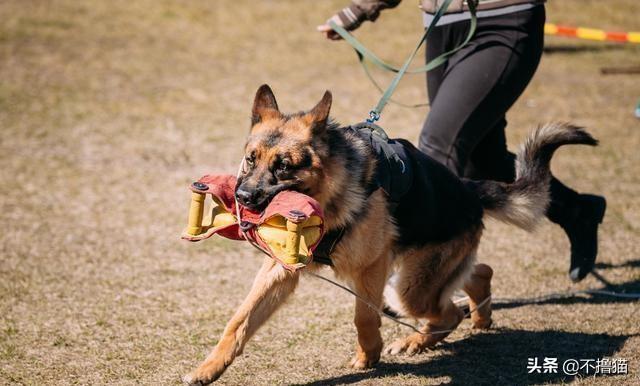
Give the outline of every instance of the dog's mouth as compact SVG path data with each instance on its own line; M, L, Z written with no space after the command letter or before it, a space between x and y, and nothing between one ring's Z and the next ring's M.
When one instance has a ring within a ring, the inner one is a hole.
M270 199L263 199L263 200L259 202L255 202L243 203L242 206L254 212L263 212L269 204L271 202L272 198L268 198Z
M258 197L251 200L238 200L239 204L248 209L254 212L263 212L266 208L269 205L276 195L283 191L290 190L295 191L295 184L281 184L269 188L265 191Z

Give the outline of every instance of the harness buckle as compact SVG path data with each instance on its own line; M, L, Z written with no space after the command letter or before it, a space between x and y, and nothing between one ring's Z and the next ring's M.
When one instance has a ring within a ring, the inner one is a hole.
M377 111L373 110L372 109L369 113L369 118L365 120L369 123L373 123L379 120L380 119L380 115Z

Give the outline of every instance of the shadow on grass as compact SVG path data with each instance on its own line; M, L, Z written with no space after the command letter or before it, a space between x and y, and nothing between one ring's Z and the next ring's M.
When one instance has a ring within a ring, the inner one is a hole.
M422 377L451 377L450 385L496 385L529 385L553 382L571 382L576 376L563 374L562 365L566 359L599 359L605 357L614 357L630 336L626 335L589 334L558 331L530 331L506 329L498 329L494 333L478 334L463 340L440 345L436 349L445 351L444 355L419 363L404 364L400 363L381 363L373 370L349 374L302 384L307 386L334 385L347 385L370 379L382 378L390 376L411 375ZM557 373L543 374L528 374L527 366L528 358L537 358L540 365L545 357L558 358L559 368Z
M602 269L623 268L628 268L626 267L635 268L640 268L640 259L635 259L637 260L630 260L619 264L603 263L596 263L595 266L596 269Z
M564 292L542 296L525 298L495 299L492 305L492 309L496 310L501 309L508 309L528 305L569 304L593 304L624 303L639 302L638 297L618 297L595 293L591 294ZM640 279L635 280L620 284L612 284L597 271L595 271L591 274L604 285L603 291L614 292L622 295L627 294L636 294L640 293ZM640 267L640 260L631 260L620 264L597 263L596 268L605 269L628 267Z

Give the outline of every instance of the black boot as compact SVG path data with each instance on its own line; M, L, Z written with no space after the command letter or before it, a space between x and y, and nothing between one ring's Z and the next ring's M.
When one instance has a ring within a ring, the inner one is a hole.
M574 221L561 225L569 238L571 245L571 263L569 273L570 279L574 282L578 282L585 278L592 270L594 266L598 250L598 228L603 219L606 208L606 201L604 197L593 195L580 195L579 199L577 215Z
M569 277L574 282L578 282L585 278L593 269L598 251L598 238L597 234L599 225L602 221L606 210L606 201L604 197L595 195L579 194L560 183L557 179L553 178L551 184L551 203L547 215L549 219L562 227L569 239L571 246L571 261L569 271Z

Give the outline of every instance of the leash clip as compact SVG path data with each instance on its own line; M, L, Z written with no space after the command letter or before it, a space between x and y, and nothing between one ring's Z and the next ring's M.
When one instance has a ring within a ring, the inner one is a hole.
M372 109L369 113L369 118L365 120L369 123L373 123L379 120L380 119L380 115L377 111L373 110Z
M239 224L240 230L244 233L248 232L250 230L255 227L255 224L252 223L247 221L243 221L241 220Z
M403 174L405 174L406 170L406 166L403 160L402 160L396 153L394 158L400 163L402 167L401 172Z

